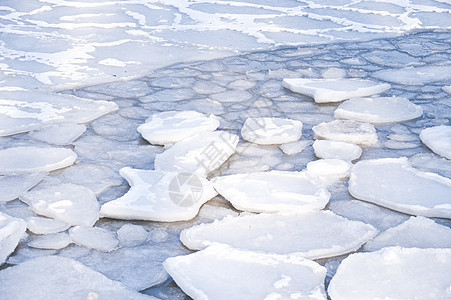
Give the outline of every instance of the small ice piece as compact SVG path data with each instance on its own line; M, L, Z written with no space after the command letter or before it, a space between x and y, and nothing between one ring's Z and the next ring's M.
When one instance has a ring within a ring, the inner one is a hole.
M115 233L98 227L87 227L77 226L70 229L69 232L70 236L75 243L82 246L93 249L105 252L109 252L113 250L118 246L119 242L117 238Z
M378 142L378 138L375 127L371 124L367 123L363 123L352 120L335 120L330 122L324 122L317 125L312 128L314 132L316 138L331 140L335 140L345 142L357 144L369 147L375 146Z
M311 145L311 141L297 141L295 142L283 144L279 147L284 153L288 155L292 155L297 154L301 152L307 147L310 145Z
M349 183L349 191L355 198L373 203L398 211L409 214L431 217L451 218L451 180L433 173L429 173L420 171L411 167L406 158L394 159L390 158L362 161L356 164L351 171Z
M442 90L448 94L451 94L451 86L446 86L442 87Z
M317 140L313 143L313 147L315 154L318 158L329 159L339 159L347 161L351 161L360 158L362 152L362 148L357 145L350 143L343 142L330 140Z
M23 193L27 191L33 187L41 181L48 173L46 172L40 172L38 173L24 174L14 175L10 175L0 176L0 202L4 202L13 200L19 197Z
M214 132L200 133L185 139L175 144L169 149L160 154L156 155L154 164L156 170L195 174L203 177L207 177L208 173L218 168L234 153L239 140L237 135L222 131L216 131Z
M143 244L147 239L148 235L148 233L142 226L131 224L125 224L117 231L117 235L119 240L123 246L130 247L131 247Z
M324 287L324 281L327 270L316 262L297 256L266 254L240 250L224 245L213 245L204 250L188 255L169 258L162 264L180 288L194 299L289 299L327 299Z
M328 293L331 299L338 300L344 299L348 300L361 299L449 299L451 294L451 249L429 249L390 247L374 252L352 254L342 261L328 288Z
M23 219L15 218L1 212L0 213L0 266L4 263L9 255L14 251L23 235L25 234L26 228L26 223ZM2 297L4 296L2 293Z
M35 248L43 249L58 250L62 249L66 247L73 242L69 234L65 233L57 233L53 234L45 235L42 236L38 236L28 243L28 246Z
M270 171L245 174L237 174L213 178L212 181L215 189L236 208L243 211L260 212L287 212L300 213L313 210L320 210L326 206L330 197L330 193L315 179L309 176L304 172Z
M79 137L86 131L86 126L82 124L68 123L60 123L62 124L49 125L42 128L37 131L30 132L28 135L33 139L43 141L49 144L58 145L69 145Z
M71 225L93 226L99 218L99 206L95 195L93 191L83 186L72 184L61 184L42 189L30 191L25 193L20 196L20 200L28 204L36 214L53 218Z
M56 233L67 230L72 226L69 224L58 220L40 217L32 217L28 220L27 224L28 230L35 234L49 234Z
M334 118L348 119L362 122L366 122L376 124L383 124L401 122L421 117L423 113L423 109L419 106L412 103L406 98L402 97L376 97L374 98L354 98L346 101L339 105L334 114Z
M62 148L23 147L13 147L4 150L0 150L0 174L32 172L49 172L58 169L67 167L73 164L77 158L77 154L70 149Z
M421 131L420 136L421 141L429 148L435 153L439 155L448 159L451 159L451 126L441 125L443 126L439 126L427 128Z
M351 164L343 160L337 159L321 159L314 161L307 163L307 172L311 177L315 177L319 179L326 186L346 177L348 177L351 169Z
M141 170L125 167L120 170L120 174L128 181L131 187L129 191L123 196L115 200L105 203L101 209L101 215L104 217L129 220L142 220L168 222L187 220L194 218L203 204L217 195L211 183L207 180L194 174L187 173L165 172L153 170Z
M207 117L201 113L193 111L167 111L165 112L157 113L148 118L145 123L139 126L137 130L141 133L144 138L152 144L163 145L173 144L183 139L199 133L213 131L217 129L220 123L218 119L214 116Z
M180 238L184 245L193 250L200 250L216 243L227 244L238 249L268 253L283 254L295 254L310 259L316 259L336 256L348 253L358 249L366 242L375 236L378 232L373 226L357 221L351 221L337 215L330 211L318 211L297 215L261 214L238 217L227 217L220 221L195 226L182 231Z
M148 300L156 298L145 295L125 287L123 284L109 279L105 276L89 268L77 261L69 258L54 256L45 256L29 260L19 265L4 269L0 271L0 293L4 299L14 300L29 299L44 299L50 297L53 299L72 299L76 300L97 299L126 300Z
M435 223L433 220L420 216L418 217L412 217L403 223L395 227L393 227L380 234L365 244L364 250L369 251L375 251L385 247L398 246L412 248L451 248L451 228Z
M298 141L302 135L302 122L296 120L264 117L265 118L247 118L241 130L241 134L244 139L250 142L262 145L281 144L289 143Z
M316 79L294 78L284 78L282 86L294 92L313 97L316 103L339 102L348 99L358 97L363 97L381 93L391 88L390 84L380 84L369 80L355 79Z

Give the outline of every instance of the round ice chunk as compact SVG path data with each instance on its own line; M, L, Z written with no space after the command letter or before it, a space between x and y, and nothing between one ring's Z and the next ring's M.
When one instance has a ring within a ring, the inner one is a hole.
M343 142L330 140L316 140L313 144L313 148L317 157L325 159L343 159L341 160L351 161L359 158L362 153L362 149L357 145L350 143Z
M35 238L30 242L29 241L28 245L33 248L46 249L53 249L57 250L62 249L66 247L73 242L68 233L56 233L55 234L51 234L47 235L39 236Z
M327 185L346 177L349 176L350 171L351 167L350 163L343 160L335 159L322 159L314 161L307 163L307 172L310 176L318 178L322 182Z
M147 240L148 234L148 233L142 226L131 224L125 224L117 231L117 235L120 242L125 246L130 247L139 245L143 243Z
M48 234L57 233L69 229L71 225L64 222L58 220L40 217L31 217L28 221L27 226L30 231L36 234Z
M74 242L80 245L93 249L105 252L109 252L116 248L119 243L115 233L102 228L96 227L85 227L77 226L69 229L70 236Z
M315 134L315 137L330 140L334 140L352 143L370 147L375 146L378 142L378 138L375 127L371 124L367 123L363 123L351 120L336 120L329 122L324 122L317 125L312 128Z
M302 122L290 119L272 118L248 118L245 122L241 130L241 134L244 139L250 142L263 145L276 144L284 144L298 141L302 135Z
M438 126L425 129L421 131L420 136L421 141L435 153L448 159L451 159L451 126L446 126Z

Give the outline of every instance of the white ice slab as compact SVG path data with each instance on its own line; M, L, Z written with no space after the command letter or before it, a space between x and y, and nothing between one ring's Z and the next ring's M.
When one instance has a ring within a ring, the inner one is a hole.
M390 247L374 252L353 254L341 262L336 274L331 280L328 290L329 295L333 300L374 299L449 299L451 295L451 249L424 249L412 248Z
M33 131L28 134L32 139L43 141L49 144L58 145L69 145L79 137L86 131L86 126L82 124L70 123L62 123L60 124L50 125L43 127L36 131Z
M419 106L412 103L406 98L402 97L376 97L374 98L354 98L346 101L339 105L334 113L334 117L344 119L348 119L362 122L366 122L376 124L383 124L407 121L413 119L421 117L423 113L423 109Z
M33 240L28 243L29 246L33 248L46 249L51 249L58 250L62 249L66 247L73 242L72 238L66 233L53 233L55 234L50 234L36 237L32 239Z
M213 178L212 181L215 189L236 208L243 211L260 212L287 212L300 213L313 210L318 210L324 208L327 204L331 194L315 179L303 172L270 171L245 174L237 174Z
M70 238L77 244L89 248L105 252L109 252L113 250L118 246L119 242L117 238L115 233L102 228L96 227L87 227L77 226L69 229Z
M19 197L23 193L27 191L33 187L41 181L47 174L46 172L40 172L38 173L26 174L14 175L10 175L0 176L0 202L10 201L15 199Z
M210 132L216 130L221 122L214 116L207 117L201 113L193 111L166 111L155 114L148 118L144 124L140 125L137 129L147 141L153 144L162 145L166 145L175 143L183 139L202 132Z
M119 240L123 246L131 247L136 246L142 244L147 240L148 236L148 232L143 227L139 225L129 224L125 224L117 231L117 235Z
M202 177L206 177L208 173L220 167L235 151L239 138L234 134L222 131L211 132L198 134L185 139L175 144L169 149L160 154L156 155L155 160L155 170L164 171L171 171L175 172L196 174Z
M61 184L42 189L30 191L21 195L20 199L31 207L36 214L49 217L73 225L92 226L99 218L99 206L95 194L89 189L83 186L72 184Z
M54 299L64 299L85 300L90 299L132 300L157 299L152 297L141 294L126 287L120 283L109 279L105 276L72 259L54 256L44 256L27 261L19 265L5 269L0 271L0 294L6 299L12 300L31 299L38 299L42 300L50 298Z
M390 85L386 83L382 84L368 80L356 79L317 79L295 78L285 78L282 85L286 88L294 92L302 94L314 98L315 102L319 103L336 102L357 97L363 97L381 93L389 89Z
M302 122L296 120L277 118L261 117L263 118L247 118L241 130L241 136L247 141L262 145L281 144L289 143L298 141L302 135Z
M327 159L339 159L349 161L355 160L361 157L362 152L362 148L355 144L337 141L329 140L316 140L313 144L313 148L316 156L320 158Z
M27 226L30 231L36 234L48 234L57 233L69 229L71 225L67 223L58 220L40 217L30 217L32 218L28 219Z
M324 287L324 281L326 273L326 269L315 262L296 256L257 253L235 249L225 245L215 245L193 254L169 258L164 262L164 266L179 287L193 299L294 299L327 299Z
M349 176L351 164L343 160L337 159L321 159L309 162L306 167L308 175L317 179L324 184L328 185L345 178Z
M193 219L198 213L200 207L207 201L217 195L212 185L208 180L192 174L186 173L166 172L151 170L142 170L127 168L121 168L120 173L129 183L131 187L129 191L123 196L115 200L106 203L101 207L101 216L118 219L158 221L169 222Z
M428 217L436 217L451 218L451 180L433 173L428 173L420 171L411 167L406 158L392 159L388 158L386 159L369 160L358 162L352 169L349 182L349 192L356 198L370 202L398 211L414 215L420 215Z
M451 228L435 223L433 220L420 216L418 217L412 217L403 223L395 227L390 228L377 236L364 245L364 250L369 251L375 251L385 247L398 246L412 248L451 248Z
M420 136L421 141L427 146L435 153L448 159L451 159L451 126L446 126L442 125L442 126L431 127L421 131Z
M26 228L26 222L22 219L14 218L0 211L0 266L4 263L9 255L14 251L23 235L25 234Z
M372 124L359 122L351 120L335 120L330 122L324 122L317 125L312 128L315 134L315 137L318 138L330 140L334 140L351 143L357 144L369 147L375 146L378 142L378 138L375 127Z
M359 248L364 243L376 235L378 231L370 225L361 222L348 220L329 211L320 211L299 215L286 216L275 214L263 214L240 217L227 217L220 221L208 224L203 224L183 230L180 237L181 241L190 249L199 250L216 243L226 244L239 249L268 253L285 254L296 254L311 259L316 259L335 256L351 252Z
M48 172L69 166L73 164L77 158L77 154L72 150L64 148L47 148L35 147L29 146L31 147L14 147L0 150L0 174L18 173L29 172L27 173L38 172Z

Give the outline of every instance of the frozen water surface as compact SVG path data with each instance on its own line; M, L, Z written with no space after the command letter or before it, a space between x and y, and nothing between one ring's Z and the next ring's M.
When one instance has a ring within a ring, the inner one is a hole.
M47 174L46 172L41 172L37 173L26 174L14 175L8 175L0 176L0 201L10 201L15 199L19 197L23 193L27 191L40 182Z

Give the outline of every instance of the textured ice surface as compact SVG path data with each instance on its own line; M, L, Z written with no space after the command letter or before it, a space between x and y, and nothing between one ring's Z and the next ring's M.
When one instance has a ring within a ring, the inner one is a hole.
M130 220L147 220L168 222L193 219L196 216L201 206L207 201L217 195L211 183L205 179L189 173L168 172L152 170L141 170L125 167L120 170L120 174L128 181L131 187L129 191L123 196L115 200L105 203L101 209L101 215L105 217Z
M349 161L355 160L359 158L362 153L362 149L357 145L350 143L343 142L331 140L316 140L313 144L313 148L316 156L320 158L327 159L339 159Z
M18 147L14 147L0 150L0 174L31 172L46 172L67 167L73 164L77 158L77 154L70 149L62 148L19 147Z
M258 212L288 212L299 213L314 210L318 210L325 207L330 197L330 193L316 180L303 172L269 171L271 172L263 172L244 174L239 174L217 177L212 180L215 189L225 198L230 201L235 208L245 211Z
M326 269L315 262L298 256L265 254L235 249L225 245L215 245L193 254L169 258L164 262L164 266L177 284L190 296L194 299L297 299L326 299L324 284Z
M400 69L387 69L379 71L374 73L373 76L378 79L404 85L422 85L430 83L442 81L446 82L451 79L451 65L429 65L431 66L413 67L408 67Z
M352 120L336 120L329 122L324 122L317 125L312 128L314 132L316 137L329 140L334 140L351 143L357 144L370 147L377 145L378 141L378 137L375 129L373 125L368 123L363 123Z
M89 248L105 252L110 252L118 246L119 242L117 238L115 233L105 229L97 227L85 227L77 226L70 229L69 231L71 239L77 244Z
M183 230L180 239L189 249L203 249L215 243L227 244L233 247L245 250L270 253L285 254L297 254L310 259L315 259L336 256L354 251L367 241L376 235L377 231L373 226L356 221L351 221L341 217L329 211L320 211L299 215L286 216L275 214L263 214L240 217L227 217L220 221L208 224L203 224Z
M0 294L7 299L13 300L30 299L48 299L49 295L56 299L77 299L81 300L92 299L112 299L121 300L156 299L126 288L123 284L109 279L105 276L87 267L73 259L54 256L46 256L29 260L19 265L5 269L0 271Z
M26 223L23 219L15 218L1 212L0 213L0 266L4 263L9 255L14 251L23 235L25 234L26 228Z
M213 116L206 117L205 115L194 111L183 111L179 112L175 111L166 111L152 115L152 116L147 119L145 124L140 125L137 129L147 141L153 144L162 145L173 144L183 139L202 132L208 132L216 130L219 125L219 120Z
M298 141L302 135L302 122L294 120L277 118L247 118L241 130L241 134L244 139L250 142L263 145L278 144L284 144Z
M9 201L13 200L19 197L23 193L27 191L40 182L47 174L46 172L41 172L37 173L27 174L14 175L10 175L0 176L0 202Z
M429 173L423 172L411 167L406 158L392 159L389 158L385 159L381 159L362 161L358 162L352 169L349 182L349 192L356 198L377 204L395 210L409 214L430 217L434 217L451 218L451 199L449 196L451 193L451 180L433 173Z
M356 98L345 101L335 110L334 115L337 118L348 119L362 122L366 122L376 124L383 124L388 123L401 122L421 117L423 113L423 109L419 106L412 103L406 98L400 97L377 97L373 98Z
M27 226L28 230L36 234L49 234L56 233L67 230L71 225L67 223L58 220L40 217L32 217L28 219Z
M316 79L294 78L285 78L283 81L283 86L291 91L312 97L318 103L339 102L350 98L363 97L381 93L389 89L391 85L387 84L381 84L369 80L355 79Z
M439 126L427 128L421 131L420 136L421 141L427 146L435 153L448 159L451 159L451 126L445 126L441 125L443 126Z
M317 178L322 182L327 185L331 184L338 180L343 179L349 175L351 167L351 164L343 160L337 159L320 159L307 163L307 173L311 176Z
M352 254L341 263L336 274L331 280L328 290L329 295L333 300L372 299L448 299L451 295L451 249L424 249L412 248L390 247L374 252Z
M43 127L36 131L30 132L29 135L32 139L43 141L49 144L58 145L66 145L70 144L83 134L86 130L86 126L82 124L68 123L62 123L55 125L50 125Z
M366 251L375 251L384 248L384 247L397 246L413 248L451 248L451 228L435 223L433 220L419 216L417 217L413 217L401 224L395 227L390 228L366 243L363 249Z
M42 249L52 249L57 250L62 249L66 247L73 242L72 238L66 233L53 233L55 234L50 234L36 237L31 240L28 244L30 247Z
M33 190L25 193L20 196L20 200L28 204L36 214L56 219L67 223L73 225L92 226L99 218L99 207L96 196L92 190L82 186L68 183L59 185L51 186L47 188Z
M147 239L148 237L148 233L142 226L131 224L125 224L117 231L117 235L120 242L122 246L132 247L133 246L137 246L144 243Z

